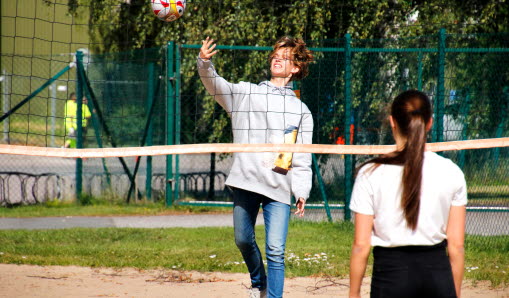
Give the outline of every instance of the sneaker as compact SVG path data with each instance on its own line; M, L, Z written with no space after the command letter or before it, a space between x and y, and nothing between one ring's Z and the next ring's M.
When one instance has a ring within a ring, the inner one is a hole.
M261 290L258 288L250 288L249 291L249 298L266 298L267 296L267 289Z

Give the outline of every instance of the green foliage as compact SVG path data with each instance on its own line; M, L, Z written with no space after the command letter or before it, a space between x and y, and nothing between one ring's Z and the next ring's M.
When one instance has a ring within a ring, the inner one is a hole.
M89 12L90 35L95 52L110 52L138 48L145 48L164 45L169 41L188 44L197 43L208 35L215 38L221 44L251 45L270 46L278 36L285 35L300 36L311 41L340 38L349 31L354 38L380 38L434 34L439 28L445 27L452 33L507 32L509 24L509 6L506 1L492 0L447 1L443 0L423 1L392 1L358 0L341 1L323 0L276 1L270 0L202 0L188 1L186 11L182 19L169 23L159 21L152 13L149 1L135 0L129 1L105 0L96 1L84 0L68 0L69 12L75 15L84 14L80 7L88 8ZM412 18L417 11L418 17Z
M222 45L246 45L271 46L277 37L287 35L302 37L313 47L343 46L341 38L348 32L352 35L354 47L437 47L437 31L444 27L449 34L447 47L507 47L507 42L495 36L473 40L467 35L463 38L455 38L455 34L508 32L509 28L509 6L505 0L431 1L319 0L300 1L246 0L202 0L188 1L185 16L171 23L159 21L152 13L149 1L85 0L68 0L69 12L76 16L84 16L87 9L91 50L95 53L106 53L165 46L169 40L179 44L199 44L208 35ZM364 131L357 131L356 143L384 144L391 141L389 128L383 122L386 105L395 94L404 89L417 87L417 64L422 63L422 88L429 93L434 93L436 88L437 54L427 53L420 58L416 55L399 55L392 53L355 53L352 61L353 76L352 90L356 128L365 127ZM493 137L497 127L506 125L492 119L507 119L507 96L502 92L509 84L509 73L493 71L499 65L507 65L507 55L491 55L477 56L474 64L470 53L462 54L448 54L446 85L454 87L463 96L469 90L486 99L476 100L471 109L476 114L466 119L461 118L462 107L451 107L453 118L468 122L469 138ZM342 136L345 130L344 107L343 80L341 55L318 54L318 63L311 71L311 76L318 81L306 80L302 83L303 99L310 107L315 119L315 127L321 130L315 134L315 143L334 143L336 128ZM182 119L182 127L193 127L192 131L183 132L181 143L212 142L230 142L231 138L228 117L206 93L196 74L195 61L197 50L182 50L182 93L201 99L200 105L182 104L182 115L196 115ZM213 60L220 75L233 82L244 81L258 82L268 77L267 52L234 53L221 51ZM321 70L325 66L336 66L339 70ZM316 94L317 81L322 94ZM420 39L406 38L416 36Z

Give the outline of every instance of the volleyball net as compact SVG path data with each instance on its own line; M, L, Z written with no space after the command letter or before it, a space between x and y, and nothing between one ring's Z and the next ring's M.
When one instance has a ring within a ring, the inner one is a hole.
M2 6L2 67L2 105L1 124L3 131L0 149L0 205L31 204L55 199L62 200L86 196L114 198L130 202L142 200L164 201L168 204L197 204L213 206L231 205L231 196L224 182L231 168L233 152L313 152L313 186L308 204L308 216L326 219L349 219L348 202L354 179L355 168L366 159L393 149L391 131L386 121L387 107L394 96L404 90L412 88L424 91L433 101L435 121L428 141L430 150L437 151L456 162L465 172L469 189L469 211L481 216L476 222L489 225L507 222L498 216L506 216L509 204L508 175L509 171L507 141L509 134L509 34L451 34L438 29L429 35L408 38L372 39L355 39L348 35L333 39L312 39L302 34L317 59L310 67L310 75L304 80L293 84L294 91L309 108L314 120L313 145L233 144L230 117L205 90L196 69L196 58L205 34L219 37L214 63L218 73L230 82L246 81L257 83L269 77L267 58L274 40L253 40L245 36L238 37L219 25L213 31L196 18L184 18L181 23L159 23L137 38L128 38L129 29L117 25L147 23L131 19L125 10L146 10L147 16L151 14L148 4L134 1L111 4L100 2L76 6L73 10L57 1L35 1L36 5L26 8ZM74 135L66 129L66 105L74 91L81 116L77 117ZM90 20L80 16L93 9L102 9L112 14L106 21ZM199 12L221 19L221 11L203 1ZM300 12L297 6L281 7L272 2L274 10ZM109 43L118 36L125 37L125 43ZM75 140L75 148L63 149L70 140ZM236 24L263 24L239 19ZM108 22L117 26L108 32Z

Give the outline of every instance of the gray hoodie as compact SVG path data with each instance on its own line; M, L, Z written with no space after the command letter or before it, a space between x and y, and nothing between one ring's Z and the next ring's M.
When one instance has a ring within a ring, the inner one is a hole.
M257 85L245 82L234 84L228 82L217 74L211 61L198 58L197 64L200 77L207 90L226 111L231 118L234 142L243 144L272 143L276 144L293 142L301 144L312 144L313 121L311 113L305 104L299 100L289 86L283 87L277 87L267 80ZM269 152L267 153L235 153L232 167L226 183L227 185L261 194L274 200L287 204L291 204L291 193L296 198L308 199L312 181L311 153L294 153L290 169L286 175L274 171L276 161L281 153ZM289 135L296 132L296 140Z

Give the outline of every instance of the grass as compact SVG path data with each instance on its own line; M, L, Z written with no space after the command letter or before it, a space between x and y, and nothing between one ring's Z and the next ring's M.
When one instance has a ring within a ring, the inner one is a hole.
M0 231L0 263L47 265L72 265L98 267L132 267L142 269L164 268L182 270L234 272L247 272L233 239L233 228L229 227L204 228L134 229L88 229L80 228L61 230L8 230ZM336 223L318 223L298 221L292 221L289 230L286 259L288 277L303 276L331 276L347 278L349 269L349 257L353 234L353 226L350 222ZM465 278L475 281L489 280L493 286L509 285L509 236L489 237L477 236L466 238L466 249ZM259 247L264 247L264 230L262 226L256 226ZM372 261L370 257L367 275L370 275Z
M73 265L99 267L133 267L142 269L157 268L170 268L182 270L237 272L245 272L245 266L233 240L233 228L207 228L135 229L79 229L26 231L28 230L12 230L0 231L0 243L2 243L0 258L1 263L49 265ZM352 238L352 224L308 223L295 222L291 224L287 242L288 256L288 276L309 276L317 273L344 277L348 274L349 250ZM257 230L260 247L264 247L264 228L258 225Z
M32 217L76 216L126 216L139 215L143 216L154 215L184 214L195 213L224 213L231 212L231 207L184 206L178 206L166 207L163 202L159 202L153 203L149 202L128 204L120 202L115 203L92 199L92 203L87 205L83 205L73 202L49 201L43 204L23 206L15 206L0 208L0 217L15 217L19 218Z

